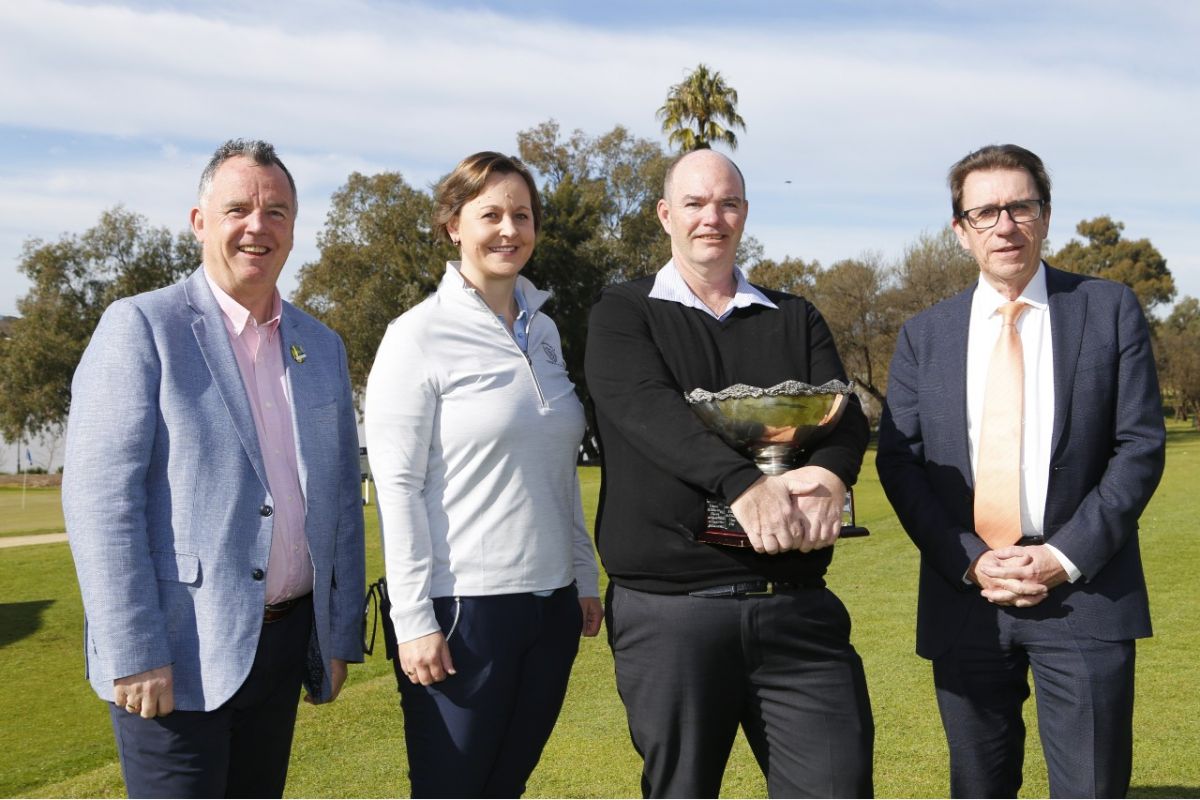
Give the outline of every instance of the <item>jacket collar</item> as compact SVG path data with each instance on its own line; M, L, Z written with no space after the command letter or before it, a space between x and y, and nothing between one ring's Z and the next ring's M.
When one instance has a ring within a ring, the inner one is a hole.
M1070 415L1076 367L1083 340L1088 304L1087 292L1075 291L1080 282L1079 276L1064 272L1045 265L1048 300L1052 334L1052 348L1055 400L1054 419L1051 443L1051 464L1063 445L1067 421Z
M225 326L221 309L208 284L201 265L184 283L184 291L187 302L196 314L191 326L202 356L231 418L232 423L254 469L265 487L269 484L249 401Z
M461 261L447 261L445 272L439 286L439 293L455 302L461 302L473 308L481 307L486 309L486 305L480 303L480 295L475 289L467 284L460 272ZM552 297L552 293L539 289L530 281L522 275L517 276L516 287L523 295L530 318Z

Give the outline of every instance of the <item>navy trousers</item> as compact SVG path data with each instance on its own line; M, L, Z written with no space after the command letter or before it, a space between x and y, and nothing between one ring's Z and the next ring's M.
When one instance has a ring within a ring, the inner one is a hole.
M872 770L874 727L862 662L850 642L851 618L841 601L827 588L815 588L764 596L708 598L651 594L610 585L608 623L619 693L626 708L631 738L643 761L642 792L647 797L717 797L736 732L740 724L767 781L770 797L870 797L873 792Z
M555 724L564 699L581 632L583 618L574 584L544 597L525 594L434 599L435 612L450 649L457 674L427 688L402 678L400 685L412 797L521 797Z
M1135 649L1134 641L1105 642L1073 633L1066 617L1039 618L1037 610L989 608L988 618L969 622L950 651L932 661L939 708L950 748L951 797L1016 797L1021 786L1026 732L1021 707L1030 694L1028 675L1032 669L1037 702L1039 731L1047 764L1051 797L1125 797L1131 776Z
M311 596L300 602L286 618L264 625L250 674L231 699L214 711L175 711L169 715L148 720L110 704L110 713L128 795L132 798L159 798L282 797L313 618Z

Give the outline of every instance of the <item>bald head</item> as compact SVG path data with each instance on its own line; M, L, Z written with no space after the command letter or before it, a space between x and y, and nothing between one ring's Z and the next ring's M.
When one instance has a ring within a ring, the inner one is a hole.
M669 169L664 184L664 197L658 203L658 215L661 223L671 239L673 260L684 277L695 276L724 283L732 274L736 251L743 232L748 207L742 175L734 163L725 156L710 150L688 152L676 160Z
M745 199L746 190L744 177L735 163L727 157L710 149L701 149L687 152L675 158L669 165L664 178L663 191L663 198L669 200L671 194L673 179L677 170L687 163L691 167L699 168L702 161L710 168L722 162L733 170L741 186L743 199Z

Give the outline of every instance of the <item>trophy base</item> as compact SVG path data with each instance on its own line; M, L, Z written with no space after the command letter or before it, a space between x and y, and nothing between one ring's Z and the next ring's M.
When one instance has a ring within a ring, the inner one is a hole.
M734 548L751 548L752 544L729 506L715 499L706 499L706 512L707 520L706 529L696 537L699 542ZM849 524L843 524L838 538L852 538L869 536L869 529L856 525L853 516L853 501L851 493L847 492L845 512L850 515Z
M752 547L748 537L729 506L717 500L711 498L706 500L706 529L696 537L701 542L735 548L748 548Z

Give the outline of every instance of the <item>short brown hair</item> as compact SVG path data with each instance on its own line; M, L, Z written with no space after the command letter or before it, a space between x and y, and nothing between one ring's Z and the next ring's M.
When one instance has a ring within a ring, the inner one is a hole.
M435 205L433 219L435 234L448 241L452 241L447 226L458 216L465 205L480 194L492 174L518 174L529 188L535 233L540 232L543 212L539 194L531 172L519 159L491 151L483 151L464 158L437 186L434 196Z
M989 145L970 153L951 167L948 178L952 197L952 209L955 219L959 218L963 212L962 203L963 186L966 178L971 172L1001 169L1021 169L1030 174L1044 204L1049 205L1051 200L1051 181L1042 160L1033 152L1014 144Z

